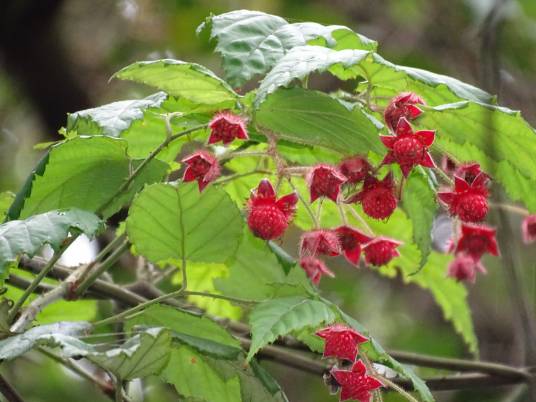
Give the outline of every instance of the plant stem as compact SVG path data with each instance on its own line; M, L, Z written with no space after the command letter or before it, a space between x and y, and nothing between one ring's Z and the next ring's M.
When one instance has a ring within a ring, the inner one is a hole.
M217 299L226 300L230 302L241 304L256 304L260 302L253 300L249 300L232 297L219 294L195 291L183 291L180 296L197 296L210 298Z
M341 203L339 202L337 202L337 206L341 219L342 222L344 226L348 226L348 223L346 215L343 209L343 207Z
M231 159L237 157L259 157L268 156L268 153L265 151L237 151L235 152L230 152L226 153L219 158L218 158L220 162L223 162Z
M346 208L351 214L354 218L360 222L362 226L367 232L370 236L375 236L374 232L373 231L360 214L356 211L349 205L345 204Z
M0 377L0 393L5 397L7 402L25 402L22 398L18 393L7 381L1 374Z
M439 174L444 181L451 186L455 183L454 182L441 168L436 168L438 167L434 168L434 171Z
M240 178L249 176L255 174L259 174L261 173L270 175L274 173L273 172L268 170L261 169L257 169L252 171L244 173L240 173L224 177L219 180L216 180L213 184L217 185L226 183Z
M115 402L123 402L122 392L123 388L123 384L121 379L118 377L116 378L115 393Z
M289 184L296 194L297 194L298 198L302 203L306 209L309 215L310 216L314 226L314 228L319 228L320 226L318 221L308 202L303 198L297 189L292 182L290 178L287 178Z
M493 202L488 205L493 208L501 209L505 211L511 212L525 217L530 215L530 213L527 209L513 205L501 203L497 203Z
M378 380L386 385L390 388L397 392L410 402L420 402L401 387L395 383L391 381L385 377L380 375L376 373L372 376L374 377Z

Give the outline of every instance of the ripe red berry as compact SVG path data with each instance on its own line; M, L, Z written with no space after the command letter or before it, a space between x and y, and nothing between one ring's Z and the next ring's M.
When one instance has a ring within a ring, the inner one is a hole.
M336 202L339 194L341 186L347 179L336 167L324 164L320 164L313 167L309 172L306 179L309 187L311 203L320 197L324 196Z
M481 222L486 216L489 208L487 198L489 194L486 185L489 178L485 173L481 172L476 177L470 184L461 177L455 176L455 186L454 191L448 192L439 192L437 197L447 205L450 213L459 217L463 222Z
M435 167L435 164L428 150L434 141L435 137L435 131L429 130L413 131L407 119L403 117L399 121L396 130L396 135L380 136L380 140L389 150L382 163L387 164L398 163L404 176L407 177L414 166L419 165L426 167Z
M416 94L409 92L404 92L393 98L385 109L384 118L387 125L394 132L400 119L403 118L410 120L417 118L423 111L417 106L418 104L425 105L424 100Z
M384 385L378 380L366 374L366 367L362 361L359 360L353 365L351 370L342 370L335 368L331 369L331 374L340 385L341 387L340 401L355 400L362 402L370 402L372 396L371 391L376 390Z
M203 191L207 184L215 180L220 174L220 167L216 157L209 152L203 150L199 150L181 160L184 164L188 165L187 166L184 172L183 179L184 182L189 182L197 180L198 182L199 191Z
M355 229L348 226L341 226L334 230L339 237L340 243L345 256L346 260L352 264L358 265L363 245L371 241L372 238Z
M447 275L459 281L466 281L474 283L476 279L476 273L479 272L485 273L487 272L485 268L480 261L476 261L471 257L463 253L458 253L455 258L449 265Z
M313 256L305 256L300 259L300 265L307 275L311 280L313 284L318 285L320 281L322 276L335 277L335 274L327 267L323 261Z
M351 328L341 324L335 324L322 329L316 332L316 335L324 339L325 343L323 357L335 357L342 360L347 360L354 362L358 353L358 344L363 343L368 341L368 339L358 332Z
M367 176L365 179L362 190L348 200L348 203L361 202L364 212L369 216L376 219L385 219L389 217L397 207L397 200L395 194L395 187L393 177L391 173L388 173L381 181L372 176Z
M461 230L461 236L455 248L455 253L464 253L473 258L474 261L479 261L483 254L487 252L495 256L499 256L499 251L496 239L496 230L486 225L478 225L463 223Z
M221 141L225 145L229 144L236 138L245 140L249 139L247 132L245 121L239 116L228 111L224 111L216 114L209 123L209 127L211 131L208 141L208 144L213 144Z
M363 247L363 251L365 255L365 259L366 263L375 266L380 266L388 264L392 259L400 255L396 248L403 243L398 241L384 237L378 237L368 243Z
M300 256L315 256L318 254L322 254L330 256L338 256L341 252L341 245L336 232L329 230L313 230L315 231L306 232L302 235L300 245Z
M296 193L291 193L277 200L273 187L269 181L265 179L260 182L256 190L253 191L248 204L248 225L254 235L263 239L268 240L279 238L286 230L290 221L293 217L298 199Z
M366 158L362 156L357 155L349 158L345 159L340 163L339 168L340 172L347 178L347 182L354 184L363 181L367 175L368 175L372 168L370 164Z
M528 244L533 242L536 241L536 215L529 215L523 220L522 225L522 231L523 239L524 243Z

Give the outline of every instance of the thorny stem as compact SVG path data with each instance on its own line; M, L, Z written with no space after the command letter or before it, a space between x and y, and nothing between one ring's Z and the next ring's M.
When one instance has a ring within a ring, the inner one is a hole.
M375 236L374 232L373 231L360 214L356 211L349 205L345 204L346 209L350 212L353 217L360 222L362 226L367 232L370 236Z
M287 178L289 184L293 190L297 195L299 200L301 201L309 215L314 225L315 229L320 227L320 225L317 218L311 208L311 207L307 201L305 200L297 189L292 182L290 178Z

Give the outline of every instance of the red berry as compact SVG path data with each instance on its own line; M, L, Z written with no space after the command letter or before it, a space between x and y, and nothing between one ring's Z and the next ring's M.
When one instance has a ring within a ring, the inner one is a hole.
M476 261L471 257L463 253L459 253L455 258L449 265L447 275L459 281L467 281L473 283L475 282L477 270L483 273L486 273L486 270L480 261Z
M467 222L478 222L482 221L486 217L488 210L488 204L486 196L480 194L469 193L460 195L457 201L456 208L456 215L458 215L462 221Z
M331 374L340 385L341 387L340 401L355 400L362 402L370 402L372 396L371 391L376 390L384 385L378 380L366 374L366 367L362 361L358 360L352 367L350 371L334 368L331 370Z
M300 249L300 256L315 256L318 254L322 254L330 256L338 256L341 252L341 247L339 239L335 231L328 230L314 230L303 234L301 238Z
M216 114L209 123L209 127L211 131L208 141L208 144L213 144L221 141L225 145L229 144L236 138L246 140L250 138L247 133L245 121L239 116L228 111L224 111Z
M300 259L300 265L307 275L311 280L313 284L318 285L320 281L322 276L335 277L335 274L327 267L323 261L313 256L305 256Z
M367 243L373 239L359 231L348 226L339 226L335 231L339 237L340 243L345 256L346 260L352 264L358 265L360 256L361 255L362 245Z
M474 261L479 261L483 254L487 252L495 256L499 255L498 245L496 239L496 230L490 227L483 225L478 225L463 223L461 231L462 233L455 248L455 252L459 253L463 252L472 257Z
M190 182L196 180L198 181L199 191L202 191L206 186L208 184L216 179L220 174L220 167L216 157L209 152L203 150L199 150L181 160L184 164L188 165L187 166L184 172L183 179L184 182Z
M485 173L481 172L474 179L470 184L462 178L458 176L454 176L455 182L455 186L454 191L446 192L438 192L438 198L447 205L451 214L459 217L463 222L481 222L486 216L489 208L487 198L489 194L486 185L489 179Z
M522 223L522 227L523 241L527 244L531 243L535 241L536 241L536 215L529 215L524 219Z
M277 200L275 192L271 184L268 180L264 179L260 183L256 190L252 192L248 205L248 225L254 235L263 239L268 240L276 239L283 235L295 211L295 207L298 200L296 194L292 193Z
M400 119L403 118L410 120L417 118L423 111L415 105L421 104L425 105L424 100L416 94L409 92L404 92L393 98L385 109L384 118L387 125L394 132Z
M316 335L324 339L325 343L323 357L335 357L342 360L344 359L354 362L358 353L358 344L363 343L368 341L368 339L358 332L351 328L341 324L335 324L322 329L316 332Z
M435 131L427 130L423 130L414 132L411 127L407 119L403 117L399 121L396 130L396 136L379 136L382 143L387 147L389 151L381 164L387 164L398 163L404 175L406 178L414 166L419 165L426 167L435 167L435 164L428 150L434 141L435 137Z
M339 166L340 172L346 177L348 182L354 184L363 181L368 174L371 170L371 166L366 158L358 155L351 157L346 159L341 162Z
M372 176L367 176L365 179L362 190L348 201L348 203L361 202L364 212L369 216L376 219L385 219L389 217L397 207L397 200L395 194L395 189L394 182L391 172L381 181Z
M366 263L375 266L380 266L388 264L392 259L400 255L396 248L403 243L392 239L383 237L379 237L366 244L363 248Z
M310 192L311 202L314 202L318 198L323 196L327 197L336 202L339 194L341 186L347 179L336 167L324 164L319 164L311 169L307 176L307 181Z

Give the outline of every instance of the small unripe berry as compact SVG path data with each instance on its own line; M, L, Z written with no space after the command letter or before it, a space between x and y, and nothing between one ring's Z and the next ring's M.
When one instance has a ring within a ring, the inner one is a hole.
M228 111L224 111L216 114L209 123L209 127L211 131L210 136L208 140L208 144L213 144L221 141L224 145L228 145L230 143L236 138L245 140L249 139L247 132L245 121L239 116Z
M392 259L400 255L396 248L401 244L401 242L391 239L383 237L379 237L366 244L363 250L365 255L365 259L366 263L376 266L380 266L388 264Z
M417 118L423 111L416 105L426 105L423 99L414 93L408 92L404 92L393 98L389 103L384 112L384 118L387 125L394 132L400 119L403 118L410 120Z

